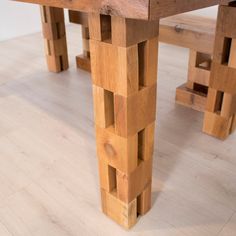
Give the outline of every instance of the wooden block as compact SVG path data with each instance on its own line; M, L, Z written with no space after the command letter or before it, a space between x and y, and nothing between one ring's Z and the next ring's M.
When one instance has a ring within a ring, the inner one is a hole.
M131 202L127 204L121 201L116 197L116 193L107 193L105 190L101 189L102 207L104 213L110 217L119 224L124 227L128 229L130 228L136 223L137 219L137 200L135 199Z
M106 160L102 158L99 158L99 169L100 183L100 187L108 192L111 192L117 189L117 180L116 176L117 174L116 169L109 165L108 162L104 161Z
M206 54L195 52L197 51L191 50L190 51L189 63L188 72L188 80L194 83L197 83L201 85L208 86L209 86L210 78L211 60L211 56Z
M47 21L46 10L46 6L40 6L40 10L41 20L42 23L46 23Z
M233 94L224 93L223 98L222 104L221 115L222 116L228 118L226 117L230 117L236 113L236 94L232 95Z
M208 94L206 106L206 111L213 112L213 113L221 111L223 95L223 93L212 88L209 88L208 90Z
M233 133L235 131L236 127L236 115L233 115L232 122L230 130L230 133Z
M138 133L138 158L141 160L148 160L152 158L154 150L154 146L155 128L155 122L151 124L150 124L144 129Z
M152 157L151 159L144 161L140 161L139 165L138 166L133 172L129 173L121 172L118 168L116 172L117 176L116 175L117 182L117 197L122 201L127 203L131 202L139 196L146 188L151 182L152 176Z
M47 55L61 56L62 55L67 54L67 49L66 44L67 46L66 38L65 36L61 38L56 40L45 40L45 51Z
M227 118L223 117L218 114L210 112L205 112L204 121L203 132L204 132L215 137L223 140L227 138L230 133L232 124L232 121L233 117Z
M90 45L88 44L90 44L88 39L84 39L84 37L82 40L83 50L89 52L90 52Z
M228 49L230 45L230 41L226 38L220 35L221 34L216 34L214 47L213 60L214 62L219 64L223 63L225 59L224 60L225 55L227 57L226 53L224 52L228 51Z
M41 12L41 18L43 23L54 23L63 22L64 20L64 10L62 8L52 7L45 6L41 6L40 8Z
M151 39L143 42L138 45L139 66L139 85L142 86L150 86L156 83L157 81L157 76L158 56L158 37Z
M65 36L66 32L65 31L65 24L60 22L61 23L42 23L43 34L44 38L48 39L49 40L55 40Z
M88 20L89 24L90 38L94 40L101 41L102 41L102 35L101 20L101 16L99 14L91 13L90 12Z
M95 13L89 13L89 30L90 38L94 40L101 41L111 40L111 17L106 15L102 15Z
M71 10L69 10L69 21L72 23L74 23L82 25L86 27L88 27L88 14L84 12L75 11Z
M135 170L138 164L138 135L136 134L127 138L122 137L115 134L113 126L106 129L101 128L97 125L96 127L97 152L99 158L104 162L109 164L111 166L118 169L123 172L129 173ZM150 137L146 137L147 140Z
M236 38L236 29L235 25L236 19L236 8L231 6L225 6L221 5L219 11L219 16L218 16L220 20L217 25L217 34L218 34L224 37L232 38Z
M93 86L94 107L95 122L99 127L104 128L106 128L114 124L114 101L113 94L110 92L102 88L97 86Z
M231 46L229 58L229 66L235 68L236 70L236 39L232 39L231 44Z
M156 85L149 87L145 87L135 94L128 97L125 97L115 94L114 99L115 123L115 128L116 134L125 137L131 136L138 132L142 130L150 124L154 122L156 117Z
M137 210L138 214L143 215L147 213L151 208L151 182L139 196L138 195L137 202Z
M51 72L53 72L57 73L61 71L61 61L59 56L55 57L56 56L46 55L46 57L48 68Z
M201 112L204 112L206 107L207 98L206 94L198 92L197 92L186 87L186 84L183 84L183 85L177 88L176 91L176 103L177 103Z
M191 90L194 90L194 82L193 82L189 80L187 80L186 84L185 82L185 87Z
M115 93L120 95L127 96L132 94L138 91L139 87L139 77L138 50L138 46L136 45L127 48L117 47L110 44L93 40L90 40L91 58L91 62L93 78L93 84L102 87L107 90Z
M188 77L189 80L195 83L209 87L207 86L209 86L210 78L210 70L200 68L196 67L194 68L189 68Z
M53 72L58 73L64 70L68 69L69 65L68 64L68 60L67 55L58 56L50 55L46 55L46 58L48 66L49 71Z
M221 6L219 9L218 21L217 26L216 33L216 37L214 51L214 62L217 63L221 64L222 63L227 64L230 60L229 56L230 54L230 48L231 46L235 48L235 43L234 41L236 37L236 31L234 25L235 14L236 10L235 7L229 6Z
M61 70L62 71L64 71L68 69L69 67L68 56L67 52L62 55L60 55Z
M159 21L148 21L138 20L123 18L116 16L112 16L111 23L112 31L111 29L112 35L112 44L117 46L126 47L154 38L158 37L159 31Z
M84 55L78 55L77 57L76 55L76 60L77 68L79 68L86 71L91 72L91 66L90 57L88 57Z
M85 39L90 39L89 30L89 28L87 27L82 26L81 30L82 28L82 38Z
M49 62L48 66L50 71L55 72L60 72L64 70L68 69L69 65L68 63L67 46L66 37L64 36L63 38L55 40L47 40L46 44L45 42L46 53L46 57L48 57L48 62ZM51 64L55 63L55 65L53 65ZM54 60L53 58L54 56Z
M228 67L227 65L223 65L213 62L212 65L212 69L210 83L210 87L220 91L232 94L235 94L236 92L236 69L234 68Z

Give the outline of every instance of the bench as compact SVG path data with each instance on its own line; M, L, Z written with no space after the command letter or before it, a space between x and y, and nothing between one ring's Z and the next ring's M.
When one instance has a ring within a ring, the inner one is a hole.
M187 82L176 89L176 102L180 104L202 112L205 111L206 101L209 83L210 72L212 57L215 34L216 20L200 16L185 14L182 14L160 20L160 33L159 37L161 42L187 48L189 48L189 62ZM73 23L82 25L83 50L83 54L76 57L77 67L84 70L89 71L91 70L90 65L89 38L88 19L85 13L74 11L69 11L69 18L71 23Z
M160 42L166 43L182 47L189 48L189 56L188 75L187 82L176 89L176 102L196 110L201 111L205 111L210 75L211 64L212 60L213 48L215 38L216 20L200 16L185 14L181 14L161 20L160 25Z

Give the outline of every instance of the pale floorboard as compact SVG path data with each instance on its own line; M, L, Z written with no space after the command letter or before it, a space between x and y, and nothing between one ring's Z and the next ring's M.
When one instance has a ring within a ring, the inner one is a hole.
M92 96L90 74L76 69L74 57L81 49L79 26L68 26L68 33L71 69L58 75L46 71L41 34L31 35L0 43L0 185L0 236L80 236L95 235L180 236L236 236L236 134L230 136L228 140L223 142L201 133L203 115L199 113L174 104L175 88L185 82L187 66L187 50L161 44L160 51L158 101L158 119L157 123L153 181L153 206L151 211L128 233L101 213L93 118Z

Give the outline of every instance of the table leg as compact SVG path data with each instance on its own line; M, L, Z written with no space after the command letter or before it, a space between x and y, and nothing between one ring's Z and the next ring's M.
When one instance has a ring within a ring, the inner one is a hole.
M149 22L119 18L93 14L89 15L91 65L92 69L95 121L96 129L97 151L99 163L102 206L103 212L125 228L129 228L135 224L138 216L146 213L151 206L152 159L154 143L154 134L156 111L157 56L158 52L158 30L159 22Z
M227 138L236 128L236 115L235 117L236 109L236 6L234 2L228 5L220 5L219 10L217 24L216 36L214 52L210 80L206 109L204 120L204 124L203 131L218 138L223 139Z
M76 56L76 60L77 68L79 68L86 71L91 72L90 54L89 39L89 28L85 26L82 25L81 27L82 33L82 38L83 54Z
M68 55L67 50L66 33L65 29L64 10L60 8L57 8L45 6L41 6L41 15L42 23L43 35L45 39L45 50L47 63L49 71L56 72L60 72L65 70L68 69Z

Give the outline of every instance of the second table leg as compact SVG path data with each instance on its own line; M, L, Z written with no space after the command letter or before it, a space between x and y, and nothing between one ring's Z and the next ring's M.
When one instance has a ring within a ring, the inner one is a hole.
M227 138L236 128L236 95L236 10L235 3L231 3L230 5L220 5L219 10L217 24L216 36L214 52L210 80L206 109L204 120L204 124L203 131L211 135L221 139Z
M158 30L159 22L148 22L91 14L89 17L91 61L92 69L95 118L96 129L97 151L99 162L100 178L102 205L103 212L125 228L129 228L135 224L138 216L146 213L151 207L152 158L154 145L154 134L156 111L157 56L158 50Z

